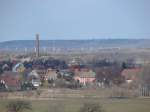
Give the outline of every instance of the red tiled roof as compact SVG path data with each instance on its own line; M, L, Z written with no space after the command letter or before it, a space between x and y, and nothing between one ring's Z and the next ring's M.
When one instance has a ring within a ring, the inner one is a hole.
M7 85L13 87L11 86L16 86L16 88L19 84L20 83L19 74L12 72L5 72L0 76L0 80L4 80Z
M125 77L125 79L130 80L135 80L137 76L137 75L143 70L139 68L136 68L132 69L124 69L121 74L121 75Z

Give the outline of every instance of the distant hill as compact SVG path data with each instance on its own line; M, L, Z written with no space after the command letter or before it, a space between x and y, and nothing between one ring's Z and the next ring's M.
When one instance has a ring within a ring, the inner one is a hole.
M150 40L148 39L97 39L95 40L40 40L40 47L43 48L52 48L52 47L64 49L74 49L85 48L83 49L90 48L122 48L150 48ZM24 48L30 49L34 49L35 45L35 40L14 40L16 41L12 41L0 42L0 49L26 49Z

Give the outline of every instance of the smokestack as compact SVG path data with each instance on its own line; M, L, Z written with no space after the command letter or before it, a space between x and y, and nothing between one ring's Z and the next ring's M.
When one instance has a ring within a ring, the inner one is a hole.
M36 57L39 57L39 34L36 34Z

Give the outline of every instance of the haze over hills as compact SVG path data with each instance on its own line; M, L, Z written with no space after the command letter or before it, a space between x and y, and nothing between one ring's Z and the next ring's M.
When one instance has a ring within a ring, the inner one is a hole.
M150 48L150 40L148 39L95 39L91 40L40 40L40 47L43 48L54 48L52 47L63 49L79 49L83 48L84 49L93 48L97 49L106 48ZM14 40L12 41L0 42L0 49L8 49L12 50L17 48L18 49L26 49L24 48L30 49L34 49L35 47L35 40Z

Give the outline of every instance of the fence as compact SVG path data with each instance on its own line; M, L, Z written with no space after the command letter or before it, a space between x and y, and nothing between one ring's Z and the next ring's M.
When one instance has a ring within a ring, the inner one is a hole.
M140 96L149 97L150 97L150 88L146 87L141 87L140 90Z

